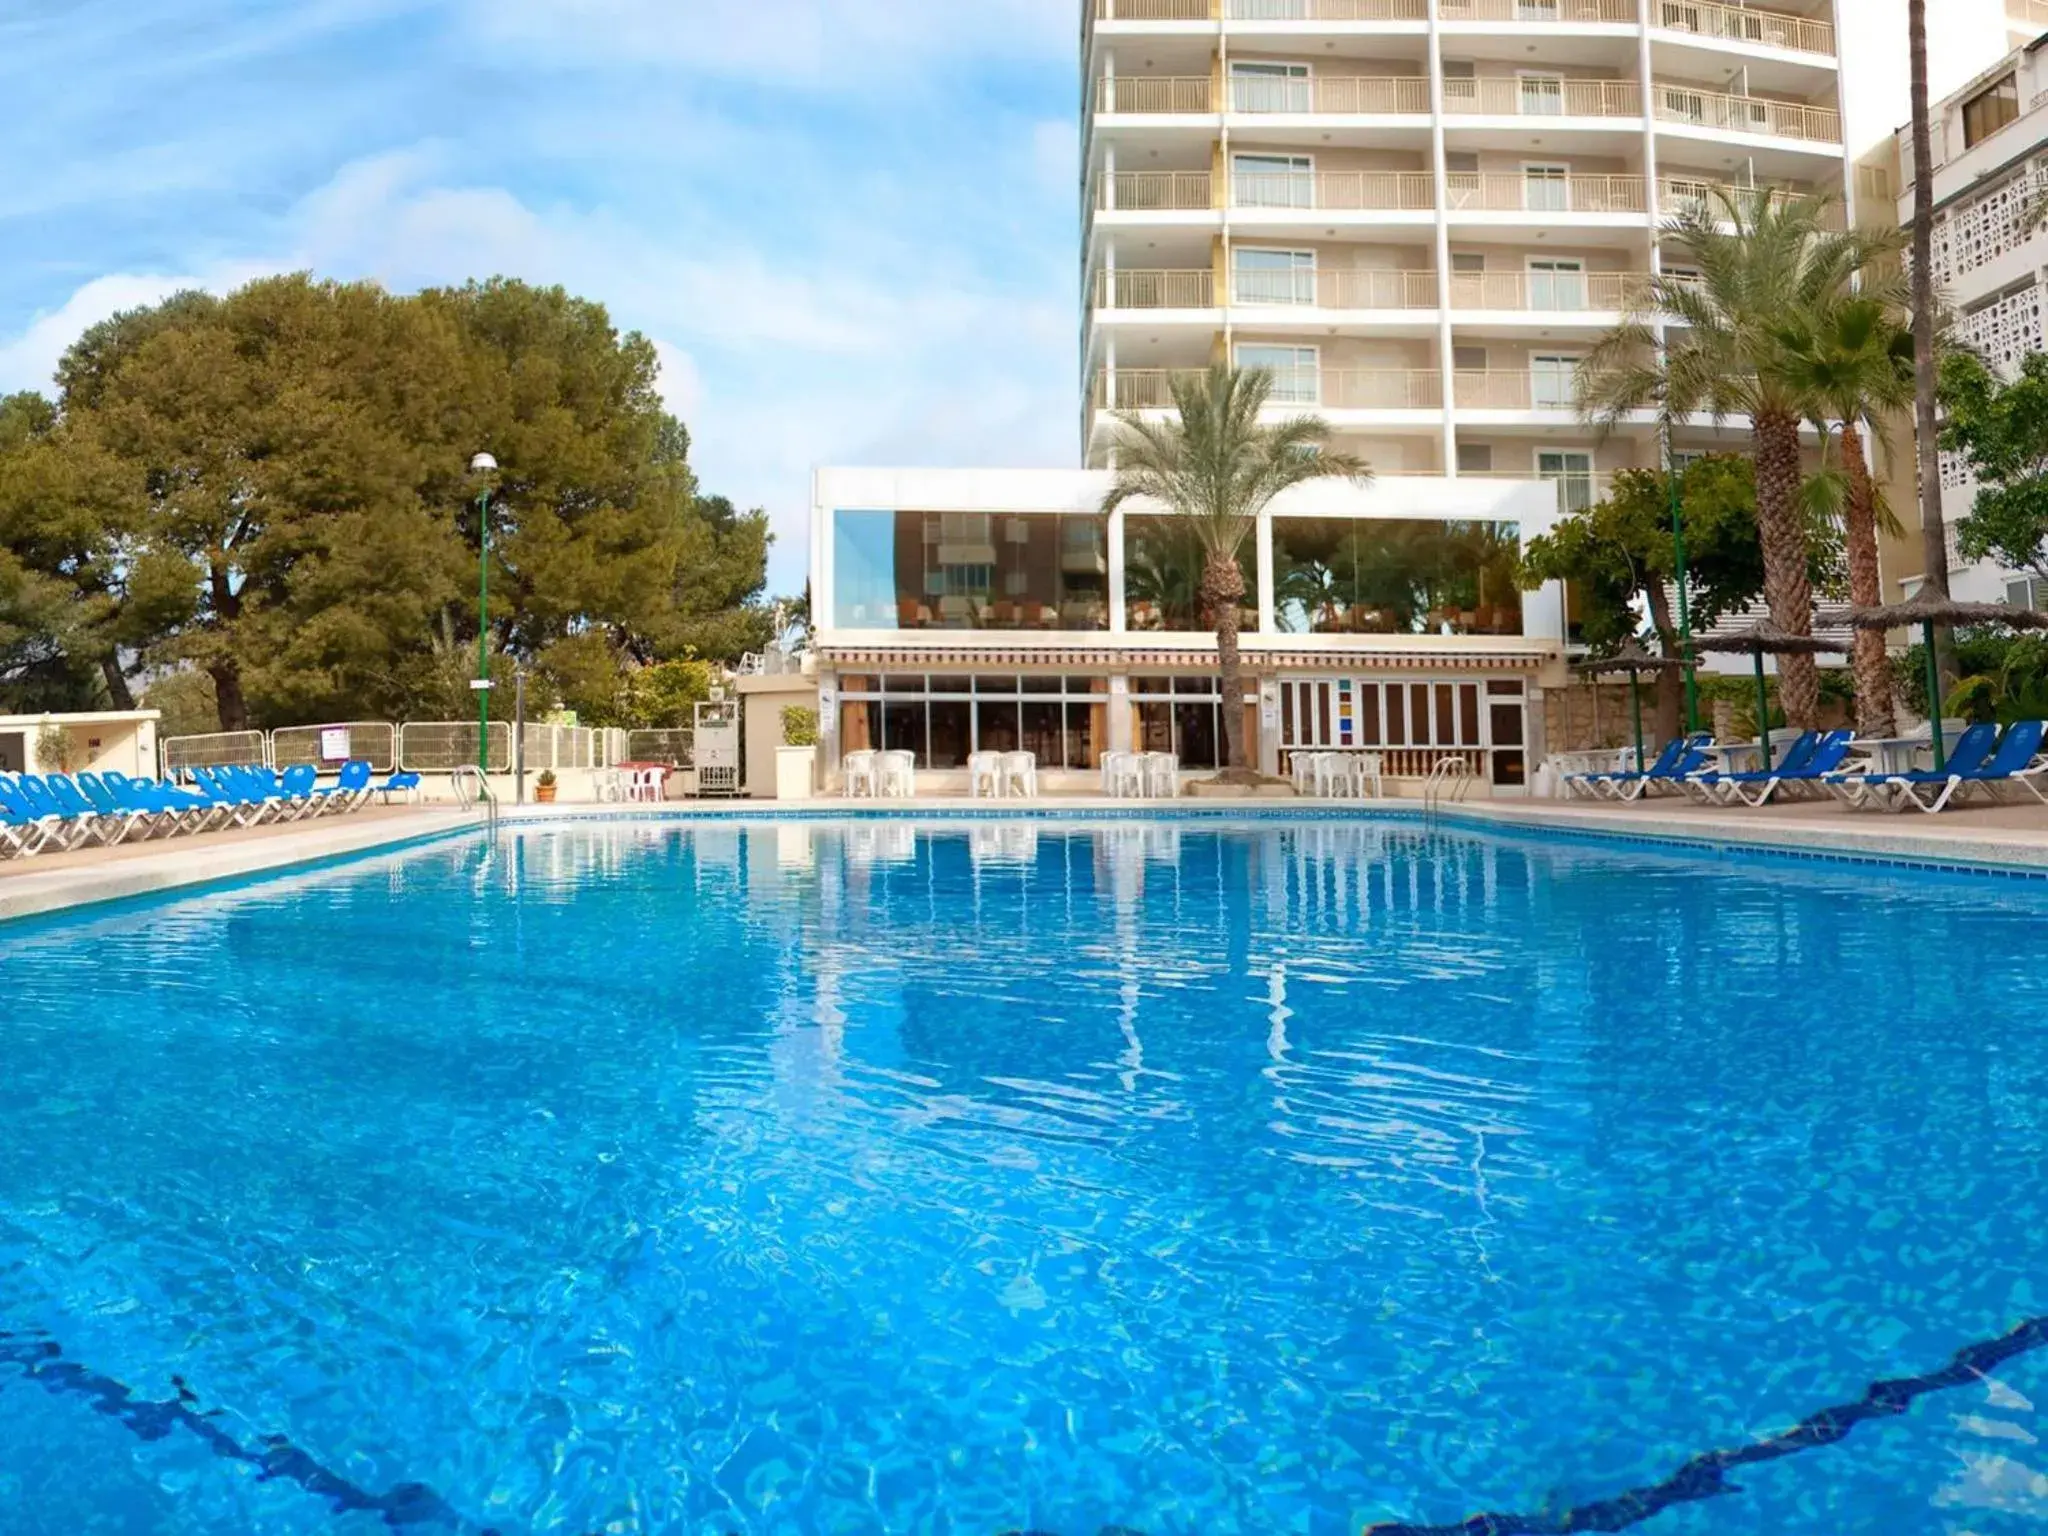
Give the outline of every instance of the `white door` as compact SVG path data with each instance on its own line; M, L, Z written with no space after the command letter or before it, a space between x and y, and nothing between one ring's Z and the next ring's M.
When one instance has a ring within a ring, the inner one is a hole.
M1575 355L1538 354L1530 356L1531 392L1532 407L1538 409L1570 409L1576 405L1575 374L1580 359Z
M1233 303L1247 305L1315 305L1317 298L1316 254L1312 251L1236 247L1233 252Z
M1525 208L1531 211L1568 211L1570 206L1569 191L1569 172L1567 166L1530 164L1524 167L1524 186Z
M1561 76L1526 74L1519 76L1520 90L1520 112L1524 115L1562 115L1564 110L1564 82Z
M1581 311L1587 307L1587 288L1582 260L1574 259L1530 259L1528 266L1530 308L1537 310Z
M1236 347L1236 365L1241 369L1262 369L1272 374L1273 386L1270 398L1275 404L1312 405L1320 402L1319 352L1317 348L1264 344L1243 344Z
M1303 155L1235 154L1232 161L1234 205L1241 207L1309 208L1315 206L1315 186L1312 157Z
M1568 512L1582 511L1593 505L1594 495L1593 465L1591 454L1583 452L1543 450L1537 456L1539 478L1560 484L1561 508Z
M1307 113L1312 111L1312 91L1309 66L1302 64L1259 62L1233 62L1231 68L1232 110L1247 113Z

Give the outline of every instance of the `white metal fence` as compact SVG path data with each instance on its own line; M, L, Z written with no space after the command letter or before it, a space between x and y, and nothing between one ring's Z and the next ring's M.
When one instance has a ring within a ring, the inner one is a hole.
M477 722L408 722L398 728L399 765L406 771L444 773L465 765L476 766L478 742ZM491 722L488 729L486 771L493 773L509 772L512 765L512 727L506 722Z
M192 768L220 766L269 766L268 743L263 732L243 731L169 738L160 743L161 769L164 777L173 779L185 776Z
M626 761L661 762L679 768L694 767L694 731L687 729L645 729L629 733Z
M397 728L387 721L359 721L276 729L270 735L270 764L279 769L302 764L332 770L350 759L366 759L374 772L389 773L397 764Z

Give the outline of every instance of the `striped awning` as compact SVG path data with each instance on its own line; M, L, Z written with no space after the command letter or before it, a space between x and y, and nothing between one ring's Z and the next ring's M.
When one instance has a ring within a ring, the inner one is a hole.
M975 646L867 645L824 645L817 650L821 661L839 668L857 667L910 672L987 669L1076 672L1100 669L1215 672L1219 660L1214 645L1132 646L1117 645L1011 648ZM1535 673L1557 658L1545 652L1361 646L1338 649L1244 649L1241 660L1246 673L1311 672L1352 675L1380 672L1431 672L1472 674Z

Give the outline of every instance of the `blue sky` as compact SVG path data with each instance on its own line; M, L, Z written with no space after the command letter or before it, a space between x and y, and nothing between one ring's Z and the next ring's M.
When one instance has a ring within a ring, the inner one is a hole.
M1076 459L1076 6L1069 0L7 0L0 21L0 390L45 386L56 357L86 324L190 285L222 289L267 271L375 278L398 290L500 273L567 285L661 348L664 393L690 426L706 488L770 508L780 537L771 573L778 590L801 584L810 468L820 463L1067 464Z

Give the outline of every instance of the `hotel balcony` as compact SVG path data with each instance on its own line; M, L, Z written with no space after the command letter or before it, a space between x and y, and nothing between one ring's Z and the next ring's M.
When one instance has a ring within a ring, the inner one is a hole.
M1835 30L1829 21L1788 12L1716 3L1706 0L1652 0L1651 23L1656 31L1682 33L1719 43L1737 44L1814 56L1833 62L1837 52Z
M1164 76L1120 75L1101 79L1097 99L1097 114L1108 116L1215 116L1221 100L1227 100L1229 113L1264 117L1319 116L1427 117L1430 110L1429 82L1425 76L1363 76L1323 75L1303 79L1232 78L1225 94L1212 76Z
M1841 115L1834 109L1756 96L1734 95L1700 89L1684 83L1659 80L1654 89L1654 112L1659 124L1694 130L1711 137L1729 133L1802 143L1834 156L1842 145Z
M1636 81L1604 78L1563 78L1555 76L1448 78L1444 81L1444 109L1447 116L1574 118L1640 118L1642 111L1641 92Z
M1300 324L1325 325L1327 312L1436 310L1439 306L1438 275L1430 270L1316 269L1288 271L1239 271L1228 286L1231 306L1281 312L1262 314L1261 321L1286 320L1286 310L1301 310ZM1451 273L1450 300L1453 311L1539 316L1595 315L1608 325L1642 299L1650 279L1646 272L1558 272L1499 271ZM1096 273L1094 303L1099 315L1112 320L1119 311L1155 312L1180 310L1204 325L1218 324L1218 282L1210 269L1162 270L1121 269Z
M1305 368L1275 370L1271 405L1277 410L1310 409L1326 412L1440 412L1443 404L1442 374L1437 370ZM1158 368L1099 370L1091 396L1096 408L1123 411L1167 410L1172 408L1171 379L1186 370Z

